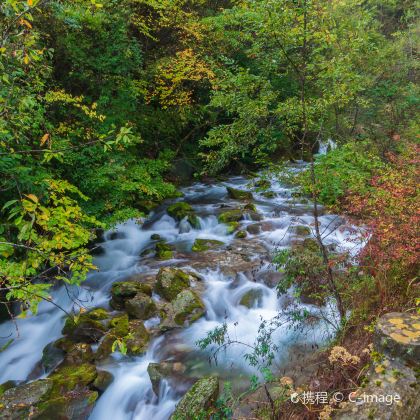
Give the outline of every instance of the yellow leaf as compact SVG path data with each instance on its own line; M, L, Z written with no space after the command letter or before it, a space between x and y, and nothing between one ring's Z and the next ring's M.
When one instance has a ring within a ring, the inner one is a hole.
M27 197L33 201L34 203L38 203L39 201L37 197L38 196L36 196L33 194L29 194L25 196Z
M41 140L40 144L42 147L49 138L49 134L48 133L44 134L44 135Z
M25 54L24 61L24 62L26 65L29 64L29 57L26 55Z
M28 6L32 6L33 4L33 0L27 0Z

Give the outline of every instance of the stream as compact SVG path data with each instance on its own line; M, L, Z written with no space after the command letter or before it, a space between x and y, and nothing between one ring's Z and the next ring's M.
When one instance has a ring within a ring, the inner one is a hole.
M103 253L94 258L98 270L90 273L86 282L80 288L56 287L51 293L53 300L68 311L72 311L75 299L86 308L102 307L109 309L111 283L135 276L139 278L155 275L162 266L175 266L194 273L201 279L194 284L205 305L206 315L189 326L172 330L154 337L144 355L135 357L124 356L117 352L104 362L97 365L98 369L109 371L114 377L113 382L99 398L90 416L91 420L168 419L177 403L196 378L209 374L216 374L224 381L233 381L239 389L249 383L249 377L257 372L249 366L243 356L250 350L239 344L229 347L218 355L218 363L209 364L210 350L200 350L195 343L225 321L230 335L238 342L253 344L262 320L270 320L294 301L293 290L279 298L275 286L281 275L270 261L273 250L289 248L299 238L294 227L299 226L313 227L310 202L293 197L293 189L269 178L271 196L248 186L252 180L236 175L223 182L209 184L197 182L180 190L185 197L166 202L158 208L142 223L131 220L106 233L101 245ZM29 381L48 376L40 363L45 346L61 337L65 316L61 310L47 302L42 302L38 314L17 320L19 335L0 355L0 384L6 381ZM298 345L323 344L333 333L329 324L319 320L305 333L292 327L288 321L276 329L273 338L279 348L273 366L279 370L287 362L291 349ZM234 233L228 234L226 225L218 222L217 215L223 210L239 207L245 203L228 198L226 186L252 191L256 208L261 220L257 221L246 218L240 221L240 230L249 230L246 239L236 239ZM323 213L320 220L325 243L336 249L356 254L361 245L353 228L342 217ZM149 362L180 361L185 366L184 379L176 382L164 381L158 396L154 394L147 370ZM193 229L186 220L177 222L166 213L167 206L175 201L185 201L191 204L200 221L200 229ZM150 255L140 255L153 246L152 234L157 234L175 248L174 259L159 261ZM336 307L329 301L324 308L309 304L294 303L314 315L321 313L333 323L338 321ZM225 243L218 251L211 253L190 251L196 238L213 239ZM16 336L14 323L7 321L0 325L0 347ZM244 294L258 288L258 299L248 307L239 303ZM145 321L146 328L153 330L159 322L158 317ZM237 264L237 255L243 256L244 265ZM304 164L297 163L294 170L300 170ZM161 298L154 293L152 298L157 301Z

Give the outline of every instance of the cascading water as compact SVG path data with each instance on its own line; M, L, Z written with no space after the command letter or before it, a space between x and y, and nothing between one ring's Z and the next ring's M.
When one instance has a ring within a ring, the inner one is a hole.
M247 350L241 345L230 346L219 358L218 366L209 366L207 360L209 353L199 350L195 343L215 327L225 322L230 335L234 336L236 341L253 345L261 320L270 320L281 311L288 296L279 298L272 284L258 280L277 272L268 259L264 261L251 274L231 266L230 272L221 271L217 261L209 261L204 266L196 263L191 247L196 238L213 239L224 242L226 254L231 246L241 253L241 241L228 234L225 224L219 224L216 214L222 210L221 206L238 206L239 202L227 198L226 187L244 188L250 182L242 177L234 177L224 184L210 185L198 183L182 190L185 200L192 204L200 222L200 229L193 229L185 220L178 223L166 214L164 206L156 212L142 225L132 221L119 225L114 233L108 232L101 246L105 252L94 260L99 270L91 273L81 290L59 288L52 292L53 299L68 312L72 310L74 294L88 309L99 306L108 307L109 291L112 283L138 273L155 274L162 265L173 265L198 273L202 283L202 298L206 308L206 315L188 327L168 332L152 340L146 354L140 357L129 357L116 353L99 368L111 372L115 379L98 401L90 418L96 420L111 418L115 420L134 419L167 419L173 411L177 402L195 378L210 372L217 372L221 378L231 380L254 372L242 357ZM37 315L17 320L20 335L7 349L0 353L0 383L8 380L23 381L39 378L46 374L40 367L43 348L60 337L65 315L56 307L44 301ZM271 198L259 192L254 193L254 201L262 219L257 230L248 229L251 233L243 244L248 255L253 259L251 245L258 242L260 249L272 250L289 247L294 239L292 226L304 225L310 228L313 220L309 203L294 202L291 189L271 179ZM362 244L354 242L357 236L341 217L323 214L320 219L322 231L328 244L355 254ZM328 324L320 322L314 327L310 338L300 335L286 322L276 330L274 338L280 349L275 362L280 367L292 344L308 341L312 343L321 342L329 333ZM154 394L147 370L149 363L179 359L186 365L185 380L176 384L166 381L161 384L158 397ZM153 234L158 234L176 249L175 259L159 263L152 257L138 257L142 252L151 247ZM14 323L5 321L0 327L0 345L5 344L14 333ZM241 304L241 300L251 289L257 297L250 305ZM323 310L333 322L337 313L332 305ZM155 318L144 322L147 328L154 327L160 320ZM311 305L300 305L316 315L319 308ZM241 229L257 223L251 220L241 220Z

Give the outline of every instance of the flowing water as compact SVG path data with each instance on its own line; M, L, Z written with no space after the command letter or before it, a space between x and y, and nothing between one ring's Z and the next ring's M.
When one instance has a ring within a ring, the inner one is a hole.
M243 204L227 197L226 185L248 190L249 179L234 176L227 181L214 184L197 183L183 189L184 200L191 204L199 217L201 229L194 229L185 221L178 223L164 212L169 202L160 207L142 224L132 221L119 225L115 232L107 232L102 246L104 253L94 259L99 270L91 273L83 288L58 288L51 293L54 301L69 312L73 309L75 299L86 308L108 307L110 288L113 282L140 274L155 274L161 266L177 266L196 272L201 278L201 295L206 307L206 315L188 327L171 331L153 339L146 354L140 357L130 357L115 353L109 361L97 368L112 372L115 379L98 401L90 417L94 420L167 419L173 411L177 402L196 378L212 372L217 373L222 379L233 380L240 384L256 371L246 363L243 355L250 350L241 345L234 345L219 354L217 365L208 363L209 352L199 350L195 342L205 337L206 333L225 322L230 336L239 342L253 344L262 320L270 320L282 311L293 298L292 293L278 298L273 282L266 280L278 275L268 256L260 259L258 267L242 272L239 266L227 270L221 270L216 260L198 264L190 248L196 238L218 239L226 244L220 253L228 253L232 247L244 251L251 259L261 257L253 254L252 244L256 244L268 254L276 249L288 248L296 238L292 226L305 225L312 228L311 204L293 199L293 189L270 179L275 197L267 198L262 193L254 192L254 202L262 218L256 231L241 241L228 234L225 225L218 223L217 216L226 206L237 207ZM63 312L45 301L40 306L38 315L17 320L19 335L6 350L0 353L0 383L10 380L25 381L47 376L40 362L44 347L60 337L65 318ZM276 328L273 338L279 349L273 366L280 368L285 361L292 346L301 343L321 343L331 333L327 323L319 321L311 327L310 335L295 330L288 321ZM359 248L354 230L342 217L325 214L320 217L322 235L330 246L355 253ZM164 360L182 361L186 368L183 381L162 383L158 397L153 393L147 370L149 363ZM154 244L150 237L155 232L176 248L175 259L161 262L149 257L140 257L140 253ZM324 308L300 304L315 316L321 311L332 323L336 322L336 309L331 302ZM14 323L6 322L0 325L0 346L16 335ZM240 304L241 297L251 289L258 289L260 298L249 308ZM160 319L152 319L145 322L147 329L155 326ZM241 229L257 223L251 220L242 220Z

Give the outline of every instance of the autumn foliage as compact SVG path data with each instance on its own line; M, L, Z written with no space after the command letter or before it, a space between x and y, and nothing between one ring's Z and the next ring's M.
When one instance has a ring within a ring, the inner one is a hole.
M419 252L419 241L418 228L420 219L418 182L419 174L419 146L414 144L407 144L401 154L388 154L389 165L371 180L369 192L361 195L356 193L350 195L347 202L349 212L367 222L368 242L360 255L362 263L366 270L375 277L382 302L388 301L394 291L403 291L409 293L415 286L416 279L415 275Z

